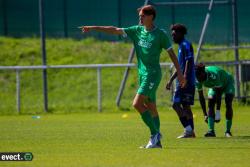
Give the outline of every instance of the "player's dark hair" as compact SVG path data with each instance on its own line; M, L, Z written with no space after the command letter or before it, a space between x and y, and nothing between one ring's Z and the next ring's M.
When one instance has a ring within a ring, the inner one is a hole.
M196 77L199 82L205 80L207 76L205 70L205 65L202 63L200 63L196 65L195 68L195 73Z
M173 31L174 30L183 34L183 35L187 34L187 27L186 29L185 25L177 23L178 24L171 25L170 29Z
M153 15L153 20L154 20L156 16L156 12L155 8L151 5L145 5L147 6L143 6L137 9L138 13L139 13L141 10L143 14L148 15Z
M196 71L202 71L200 72L205 71L205 65L202 63L200 63L196 65L195 68Z

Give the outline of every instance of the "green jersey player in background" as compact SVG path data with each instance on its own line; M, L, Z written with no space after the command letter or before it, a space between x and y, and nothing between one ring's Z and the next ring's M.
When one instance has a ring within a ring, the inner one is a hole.
M182 74L176 57L170 43L166 33L154 25L154 20L156 16L156 11L152 5L148 5L140 8L138 10L140 25L133 26L126 28L119 28L111 26L83 26L82 31L86 33L92 30L117 35L121 35L129 37L132 41L134 45L137 57L139 87L133 101L133 105L136 110L140 113L142 119L145 124L149 129L151 134L148 144L141 148L161 148L160 120L156 105L156 91L159 85L162 75L160 65L160 54L163 48L167 51L177 70L178 78L181 86L184 87L186 82Z
M219 112L221 104L222 95L224 92L225 96L226 112L226 127L225 136L228 137L232 137L231 130L233 114L232 104L234 96L235 91L234 82L233 76L224 70L216 66L209 66L205 67L205 65L201 63L197 65L196 64L195 72L197 80L198 80L197 87L199 94L199 98L200 102L205 118L207 118L208 126L209 130L208 131L205 135L205 137L214 137L216 136L214 128L215 116L215 104L217 104L216 110ZM205 98L204 97L202 87L204 86L209 88L208 93L208 115L207 115L206 111L206 107Z

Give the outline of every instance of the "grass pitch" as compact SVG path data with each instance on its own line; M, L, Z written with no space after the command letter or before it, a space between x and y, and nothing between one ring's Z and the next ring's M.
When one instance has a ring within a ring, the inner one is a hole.
M216 125L217 138L204 138L203 135L207 130L207 126L203 121L202 112L194 108L196 134L198 138L192 139L175 139L182 132L182 128L174 111L169 108L160 110L161 122L161 129L163 136L163 149L138 149L139 146L147 143L149 137L149 133L136 112L126 112L127 116L124 116L124 112L107 112L105 113L89 112L69 114L42 114L40 119L33 119L31 115L22 115L0 116L1 127L0 130L0 152L32 152L34 156L33 162L0 162L0 166L29 166L54 167L58 166L63 167L82 167L168 167L249 167L250 161L249 157L250 151L250 124L249 120L250 116L249 107L238 106L234 108L235 112L232 130L234 137L225 139L224 134L225 125L224 110L222 122Z

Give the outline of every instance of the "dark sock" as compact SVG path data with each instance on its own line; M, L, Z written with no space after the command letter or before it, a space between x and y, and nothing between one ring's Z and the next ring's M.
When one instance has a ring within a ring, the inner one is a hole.
M191 126L194 131L194 124L193 119L190 119L186 121L189 123L187 124Z
M180 117L179 119L185 129L186 126L188 126L188 122L186 117Z
M210 131L214 131L214 117L210 117L209 115L208 120L208 126Z
M226 132L230 132L232 125L232 119L230 120L226 119Z
M153 117L153 121L158 132L160 132L160 120L158 115L155 117Z

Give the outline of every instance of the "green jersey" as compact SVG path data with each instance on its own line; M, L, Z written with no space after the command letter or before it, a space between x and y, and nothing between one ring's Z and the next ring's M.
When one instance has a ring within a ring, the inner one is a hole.
M196 84L198 90L202 90L202 86L204 85L205 87L212 88L222 88L224 89L229 86L233 86L234 82L233 81L233 77L232 75L228 73L224 70L218 67L214 66L209 66L205 68L206 74L207 72L207 77L206 81L202 82L198 82L197 85Z
M162 30L156 27L152 31L148 31L143 27L145 26L131 26L133 27L123 28L125 37L127 35L133 41L137 57L138 67L140 76L141 75L149 75L157 73L161 73L160 62L160 54L162 50L162 48L167 49L171 48L171 43L170 43L166 33Z

